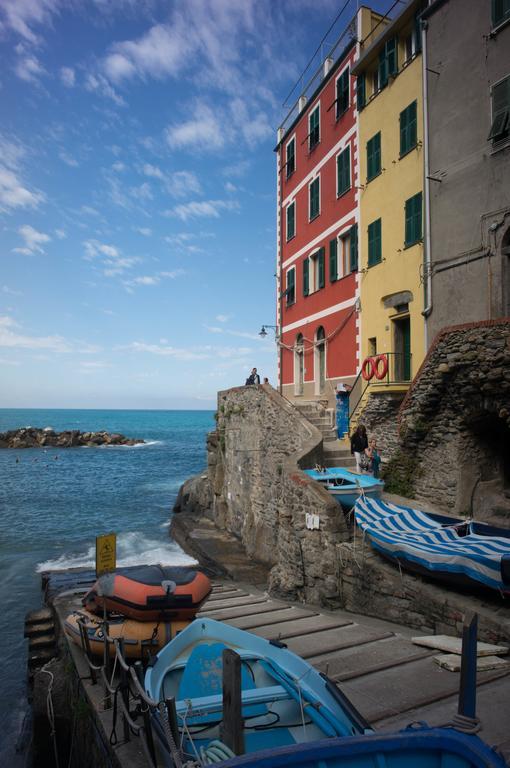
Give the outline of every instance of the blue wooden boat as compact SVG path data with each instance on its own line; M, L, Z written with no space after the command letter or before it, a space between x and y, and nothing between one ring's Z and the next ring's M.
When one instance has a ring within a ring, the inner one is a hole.
M270 641L214 620L197 618L157 654L145 677L145 690L152 700L159 702L175 696L178 721L185 758L201 758L210 752L225 758L230 755L219 740L223 705L222 692L223 674L222 653L225 648L233 649L241 658L242 714L244 722L244 741L246 753L317 741L325 738L346 737L371 732L371 728L335 684L277 641ZM164 732L158 711L153 714L155 733Z
M394 734L379 733L341 739L332 739L280 748L276 750L266 750L257 754L243 755L221 763L222 768L431 768L505 768L506 764L503 758L476 736L464 734L448 728L430 728L426 727L410 728Z
M360 497L356 503L354 511L357 524L365 533L373 548L389 559L405 568L455 585L488 587L503 594L510 594L510 530L468 520L464 520L443 515L426 513L416 509L364 497Z
M383 481L370 475L364 475L352 472L344 468L321 468L312 470L304 470L306 474L323 485L326 490L345 508L349 510L354 506L357 500L361 495L365 495L371 498L380 498L384 485Z

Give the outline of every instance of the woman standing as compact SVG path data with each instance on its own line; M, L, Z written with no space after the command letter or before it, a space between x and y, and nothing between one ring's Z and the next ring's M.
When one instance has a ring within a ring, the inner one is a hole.
M351 455L354 455L356 462L356 472L361 473L362 468L361 464L365 451L368 447L367 433L364 425L360 424L354 433L351 437Z

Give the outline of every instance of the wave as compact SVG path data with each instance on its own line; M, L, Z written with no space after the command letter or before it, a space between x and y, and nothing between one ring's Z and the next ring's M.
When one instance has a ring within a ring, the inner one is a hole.
M105 444L99 445L98 448L109 449L140 449L150 447L156 445L165 445L164 441L160 440L150 440L143 443L139 443L134 445L125 445Z
M196 565L197 561L188 555L173 541L163 542L143 536L140 532L128 532L117 535L117 567L146 564L154 564L158 563L163 565L180 566ZM63 554L56 558L47 560L38 564L36 568L37 573L50 570L65 570L71 568L95 568L95 545L88 548L85 552L73 554Z

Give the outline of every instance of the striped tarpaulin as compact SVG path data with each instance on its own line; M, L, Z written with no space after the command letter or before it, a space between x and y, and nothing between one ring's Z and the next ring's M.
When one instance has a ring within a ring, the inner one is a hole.
M434 572L462 575L492 588L510 592L510 586L503 583L501 572L501 560L504 555L510 556L510 538L477 534L472 532L464 536L459 535L454 525L445 525L422 511L360 496L355 506L356 523L366 534L374 548L402 562L405 568L406 560Z

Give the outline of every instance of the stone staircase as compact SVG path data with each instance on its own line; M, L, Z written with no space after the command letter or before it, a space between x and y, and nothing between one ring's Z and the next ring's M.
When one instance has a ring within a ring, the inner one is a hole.
M323 463L325 467L341 467L348 468L355 467L355 461L350 452L350 444L348 439L340 440L337 438L336 427L333 420L334 416L330 410L326 410L320 403L311 401L303 403L294 403L301 414L323 434Z

